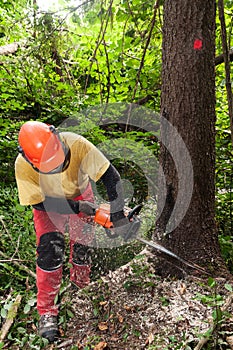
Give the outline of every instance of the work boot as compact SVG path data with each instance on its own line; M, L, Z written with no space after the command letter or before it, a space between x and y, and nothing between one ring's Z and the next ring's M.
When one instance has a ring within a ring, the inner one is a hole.
M44 338L48 339L50 343L51 343L58 339L59 335L57 321L57 316L54 316L49 314L45 314L41 316L39 322L39 335Z

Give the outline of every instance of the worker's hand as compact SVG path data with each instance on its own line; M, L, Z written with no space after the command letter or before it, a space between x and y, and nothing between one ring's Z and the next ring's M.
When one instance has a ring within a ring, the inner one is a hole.
M130 225L130 220L129 222L128 218L123 215L122 217L115 218L115 221L114 219L114 215L112 219L113 225L113 229L115 233L119 236L121 236L125 241L125 238L129 229Z
M117 214L114 221L114 216L112 221L113 223L113 229L117 236L121 236L124 240L126 242L133 240L137 237L137 234L140 228L141 223L139 219L135 216L136 217L132 217L129 221L129 218L124 216L123 215L119 217Z
M86 215L90 216L94 216L95 214L96 208L97 210L97 205L94 203L87 201L79 201L79 212L85 213Z
M129 225L130 224L129 220L125 217L123 218L122 218L114 222L113 220L113 224L115 228L121 228L119 227L123 228L125 225L125 227Z

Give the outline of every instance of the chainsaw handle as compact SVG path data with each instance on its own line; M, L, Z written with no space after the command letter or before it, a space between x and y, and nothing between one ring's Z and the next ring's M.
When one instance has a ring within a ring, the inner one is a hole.
M135 216L134 215L130 222L130 226L128 230L123 237L125 241L127 241L131 239L131 238L134 239L136 238L138 230L139 230L141 223L139 219Z
M139 204L133 208L129 213L127 217L130 221L134 216L134 215L138 215L140 212L142 208L142 204Z
M114 226L110 219L110 206L105 204L104 204L96 210L95 218L94 221L104 227L107 237L113 239L122 236L125 241L127 241L132 238L136 236L141 224L140 220L137 217L142 208L142 204L140 204L136 206L126 214L125 212L125 216L129 221L126 228L127 232L124 232L123 226L118 227L114 227ZM113 232L115 228L116 232Z

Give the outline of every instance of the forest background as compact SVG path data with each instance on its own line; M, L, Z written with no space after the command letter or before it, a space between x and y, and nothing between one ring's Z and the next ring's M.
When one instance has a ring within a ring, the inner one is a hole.
M1 234L0 259L1 316L3 321L10 304L18 293L24 291L24 304L28 307L35 302L35 288L26 291L26 284L33 285L35 257L35 241L31 209L19 205L14 175L14 163L17 153L17 139L19 128L25 121L35 119L58 126L68 117L74 117L78 115L80 132L96 145L112 138L126 137L140 145L146 146L157 156L159 147L150 133L146 133L141 130L132 130L126 133L121 128L111 127L106 130L85 119L85 113L78 113L92 106L120 103L134 103L159 113L160 109L163 7L161 2L156 13L156 20L152 22L154 3L140 0L130 1L91 2L87 1L76 6L69 6L69 2L62 1L62 10L43 12L37 5L36 0L29 2L21 0L16 3L12 1L0 1L0 77L1 81L0 104L0 157L1 161L0 178L1 187L0 206ZM232 155L232 147L224 62L222 52L222 43L220 22L217 13L216 20L216 181L216 218L222 255L231 273L233 264L233 251L232 234L233 230ZM94 278L129 261L142 247L133 245L116 248L106 257L102 251L97 253ZM130 203L131 206L145 201L143 176L139 173L136 163L125 161L123 157L114 161L122 176L134 186L134 197ZM232 36L233 24L232 1L225 1L224 8L229 56L232 60ZM151 237L153 227L146 234L147 238ZM112 255L116 257L113 262Z

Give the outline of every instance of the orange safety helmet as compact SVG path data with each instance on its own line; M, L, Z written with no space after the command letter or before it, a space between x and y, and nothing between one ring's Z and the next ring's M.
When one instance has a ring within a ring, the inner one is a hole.
M58 134L54 127L38 121L28 121L21 127L18 138L21 152L26 160L34 167L45 174L50 172L62 164L65 160L65 154L62 143L59 138Z

